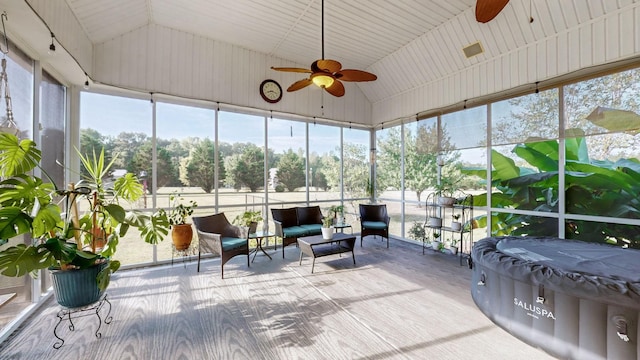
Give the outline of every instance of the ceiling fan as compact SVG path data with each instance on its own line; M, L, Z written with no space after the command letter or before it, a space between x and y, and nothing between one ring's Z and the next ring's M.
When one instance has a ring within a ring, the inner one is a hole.
M335 60L325 59L324 54L324 0L321 1L322 12L322 58L312 63L310 69L285 67L271 67L272 70L287 72L308 73L312 74L307 78L295 82L286 90L289 92L297 91L306 87L311 84L315 84L325 90L333 96L340 97L345 94L345 88L341 81L360 82L377 80L377 76L371 73L365 71L352 69L342 69L341 63Z
M477 0L476 5L476 20L482 23L486 23L490 21L498 15L503 9L510 0Z

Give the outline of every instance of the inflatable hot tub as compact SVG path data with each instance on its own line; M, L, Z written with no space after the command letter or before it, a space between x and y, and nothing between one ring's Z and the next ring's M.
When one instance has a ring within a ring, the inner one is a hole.
M574 359L640 359L639 327L640 305L640 250L624 249L613 246L547 237L498 237L483 239L475 244L472 253L472 276L471 291L473 299L481 311L495 323L518 338L559 358ZM496 338L496 347L501 341Z

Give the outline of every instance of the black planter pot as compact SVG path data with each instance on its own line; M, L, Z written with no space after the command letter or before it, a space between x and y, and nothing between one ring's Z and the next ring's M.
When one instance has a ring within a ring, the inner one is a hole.
M108 261L86 269L66 270L50 269L54 293L57 301L60 305L69 308L82 307L96 302L100 299L104 292L99 289L96 278L99 272L103 269L108 266Z

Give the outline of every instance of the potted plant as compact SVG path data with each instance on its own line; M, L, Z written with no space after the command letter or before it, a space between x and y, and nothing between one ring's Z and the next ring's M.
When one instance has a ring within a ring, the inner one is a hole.
M461 214L458 213L454 213L452 216L453 220L451 223L451 230L454 231L458 232L461 231L462 227L462 226L461 222L457 221L460 219Z
M435 216L429 216L427 221L427 225L432 228L441 228L442 226L442 218Z
M344 205L334 205L329 208L329 214L333 214L334 223L338 224L342 224L345 222L344 215Z
M334 229L332 226L333 224L333 218L329 216L327 216L322 219L322 226L321 230L323 239L328 240L333 239Z
M416 221L409 230L408 233L409 233L409 237L415 240L423 241L424 243L426 234L424 224Z
M456 200L454 194L457 189L456 184L449 178L444 177L440 179L440 184L436 185L437 201L439 205L450 207L453 206Z
M427 206L426 211L427 219L425 225L431 228L437 229L442 227L442 211L437 203L437 193L430 193L427 199Z
M432 244L432 249L435 250L440 250L441 246L441 241L439 240L440 234L440 233L435 232L437 233L433 233L433 240L431 244Z
M67 190L58 190L53 183L46 183L39 177L32 175L32 170L38 168L46 175L45 171L40 167L41 153L32 140L26 139L21 140L9 133L0 133L0 203L0 239L6 240L26 235L32 239L30 244L19 244L0 249L0 274L7 276L19 277L28 273L36 275L38 270L47 268L51 271L54 293L58 302L65 307L79 307L98 301L108 286L111 276L121 264L113 259L119 239L124 236L131 227L137 228L145 242L156 244L168 234L169 223L165 212L160 211L150 214L125 209L119 204L120 200L134 203L143 193L143 188L132 173L116 179L112 186L107 186L104 180L115 160L105 164L103 149L99 157L94 153L92 158L81 156L81 161L88 174L77 186L72 186ZM88 207L82 216L77 215L76 203L86 200ZM55 201L61 199L64 206L64 213ZM107 239L102 247L97 246L98 241Z
M458 240L454 238L452 238L448 249L452 255L457 255L458 251L458 248L457 243L458 245Z
M257 210L253 211L247 210L242 213L234 218L233 223L234 225L248 227L249 229L249 234L253 234L256 233L258 222L263 221L262 212Z
M170 197L171 206L169 216L169 222L171 226L171 234L173 243L176 250L181 251L188 249L191 244L193 236L193 231L190 223L187 223L187 217L193 214L194 209L197 207L197 202L191 200L186 204L184 203L184 199L178 192L173 192Z

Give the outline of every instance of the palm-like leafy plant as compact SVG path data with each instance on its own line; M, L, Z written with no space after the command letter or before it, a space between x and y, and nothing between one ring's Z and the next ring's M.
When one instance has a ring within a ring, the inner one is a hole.
M161 210L153 214L125 209L119 201L135 202L143 193L143 188L133 174L127 174L114 182L113 187L109 187L104 182L114 162L105 163L104 150L97 156L94 152L92 157L80 155L82 163L89 175L68 190L58 190L52 182L46 183L39 177L32 175L32 171L40 166L41 154L32 140L21 140L12 134L0 133L0 232L0 239L7 240L20 235L28 235L32 240L31 245L19 244L0 251L0 274L7 276L22 276L27 273L35 274L37 270L48 268L58 268L63 270L88 268L108 259L110 264L99 273L97 280L100 288L105 289L108 285L111 273L119 269L120 263L113 259L119 239L126 234L130 227L137 228L146 243L156 244L168 234L169 223L165 212ZM72 216L75 202L88 201L88 210L81 217ZM99 239L107 241L102 248L96 245ZM58 200L64 205L64 212L59 209Z
M636 196L640 191L640 162L636 159L620 159L616 161L606 161L593 160L589 158L586 140L582 137L565 139L565 189L559 189L559 145L557 140L552 140L521 144L515 146L512 151L532 167L520 167L510 158L492 149L492 186L498 190L491 194L492 207L523 209L544 212L558 212L559 191L565 191L566 201L565 212L572 214L600 215L625 218L640 218L640 202ZM580 220L569 220L566 225L565 236L586 241L606 243L633 248L640 248L640 229L636 226ZM496 213L491 216L492 226L492 235L522 235L553 236L557 235L557 218L504 213ZM475 169L467 168L462 171L469 175L477 175L486 180L486 169ZM474 196L474 206L487 206L487 198L486 194ZM487 226L487 216L480 216L475 219L483 227Z

